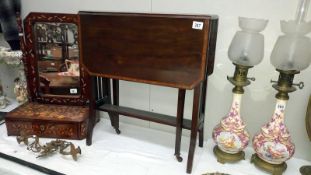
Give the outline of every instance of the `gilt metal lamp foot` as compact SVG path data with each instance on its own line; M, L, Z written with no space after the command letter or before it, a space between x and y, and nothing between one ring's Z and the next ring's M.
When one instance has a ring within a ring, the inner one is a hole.
M245 155L244 151L241 151L237 153L233 154L227 153L223 151L216 145L217 146L214 146L213 150L214 154L217 158L217 160L218 162L223 164L226 163L233 163L241 160L245 160Z
M280 164L271 164L261 159L256 155L258 154L253 154L251 158L251 163L254 163L254 165L268 172L272 173L272 175L282 175L282 173L286 170L287 166L288 165L284 162Z

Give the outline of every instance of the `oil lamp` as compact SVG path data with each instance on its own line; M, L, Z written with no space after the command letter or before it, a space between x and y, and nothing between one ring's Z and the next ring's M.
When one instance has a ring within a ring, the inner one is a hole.
M246 130L245 125L240 115L240 109L242 96L244 92L243 87L250 84L250 80L254 80L254 78L247 78L248 69L260 63L264 54L264 36L260 32L264 30L268 22L267 20L239 17L239 27L243 30L237 31L229 47L228 56L235 66L235 71L233 77L227 77L228 81L235 86L232 91L233 93L233 98L232 105L229 112L213 130L212 136L216 145L213 151L217 158L218 162L222 163L238 161L244 159L245 153L244 155L243 149L248 145L249 139L249 135Z
M285 162L293 156L295 149L294 143L292 143L290 134L285 125L285 112L286 104L289 98L288 93L292 92L296 90L296 86L302 89L304 85L303 82L297 83L298 84L293 83L294 77L297 74L308 67L311 61L311 39L305 36L307 34L311 31L311 22L305 22L305 17L310 0L301 0L297 12L296 20L281 21L281 29L284 34L278 38L271 55L271 63L279 73L278 81L271 81L275 84L271 86L278 91L276 95L276 103L275 110L270 121L262 127L260 132L253 137L253 147L255 150L256 154L253 154L251 161L258 167L274 174L281 174L285 171L287 166Z

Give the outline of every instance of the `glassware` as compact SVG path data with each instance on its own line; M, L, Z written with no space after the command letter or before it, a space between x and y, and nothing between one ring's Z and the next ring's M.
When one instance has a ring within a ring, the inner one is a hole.
M267 25L268 21L269 20L257 19L251 18L239 17L239 25L242 30L241 31L237 31L231 43L229 48L228 55L230 59L233 63L245 66L253 66L260 63L262 60L264 53L264 36L258 32L263 31Z

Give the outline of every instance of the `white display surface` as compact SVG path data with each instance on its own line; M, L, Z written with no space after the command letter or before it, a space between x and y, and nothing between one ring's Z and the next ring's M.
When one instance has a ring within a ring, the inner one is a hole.
M180 164L175 158L174 153L175 134L147 128L121 123L120 128L122 133L118 136L110 125L110 121L103 119L95 126L93 137L93 144L86 147L85 140L79 141L71 141L76 145L81 147L82 155L78 157L78 161L74 161L70 156L65 156L56 154L50 157L37 159L35 154L27 150L25 145L18 145L14 136L8 138L5 125L0 125L0 152L28 161L65 174L82 175L95 175L99 174L112 175L186 175L186 166L188 149L190 137L183 137L181 144L181 154L184 159ZM231 174L232 175L265 175L266 173L254 167L250 162L250 158L253 151L250 147L246 151L246 160L240 162L236 164L221 164L217 162L212 152L213 144L211 139L204 143L203 149L197 146L193 164L193 175L200 175L207 172L213 172L217 171ZM0 158L0 172L10 172L7 174L30 175L42 174L41 173ZM311 165L311 162L299 159L293 158L287 162L289 167L283 175L299 175L299 168L303 165ZM43 144L51 139L40 139Z

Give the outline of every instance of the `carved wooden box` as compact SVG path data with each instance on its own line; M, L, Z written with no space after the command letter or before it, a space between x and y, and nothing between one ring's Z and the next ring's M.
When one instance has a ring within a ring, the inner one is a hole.
M30 135L37 135L41 137L47 137L67 139L84 139L86 136L89 108L84 106L73 106L57 105L47 104L31 103L27 103L9 113L5 117L6 124L9 137L10 136L14 135L19 135L21 131L23 131Z

